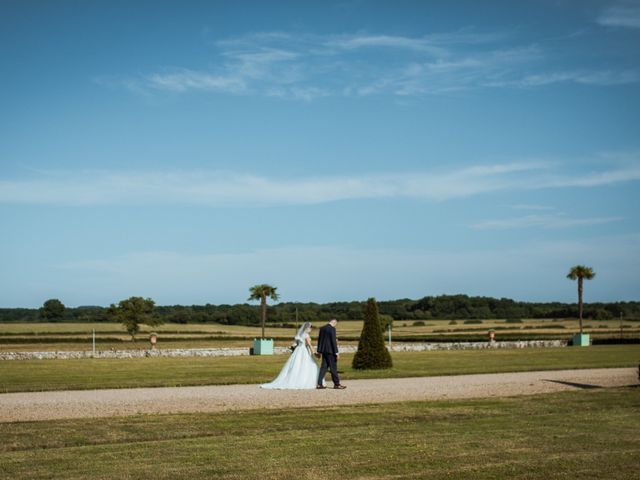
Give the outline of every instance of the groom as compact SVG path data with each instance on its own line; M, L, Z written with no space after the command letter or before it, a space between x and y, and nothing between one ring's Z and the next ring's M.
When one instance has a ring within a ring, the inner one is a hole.
M317 349L317 353L322 355L322 360L316 389L323 389L327 388L323 384L324 377L328 369L330 369L334 385L334 389L345 389L346 387L341 385L337 370L337 362L339 355L337 343L336 331L337 319L332 319L328 324L320 328L319 333Z

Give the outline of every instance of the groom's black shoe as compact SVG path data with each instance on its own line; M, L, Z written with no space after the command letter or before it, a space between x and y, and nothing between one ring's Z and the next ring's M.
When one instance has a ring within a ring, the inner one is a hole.
M340 385L336 385L332 388L337 389L346 389L347 387L343 385L342 385L338 384Z
M327 387L322 385L318 385L317 384L316 389L326 389Z

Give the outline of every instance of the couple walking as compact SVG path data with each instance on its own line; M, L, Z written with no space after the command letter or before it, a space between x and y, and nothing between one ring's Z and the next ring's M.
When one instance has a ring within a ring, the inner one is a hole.
M341 385L337 370L337 362L339 358L336 331L337 319L332 319L328 324L320 328L316 352L314 353L310 335L312 324L306 321L294 336L295 348L292 354L283 367L276 379L269 383L260 386L266 389L326 389L324 378L328 369L331 373L334 389L343 389L347 387ZM313 357L315 355L322 358L320 369Z

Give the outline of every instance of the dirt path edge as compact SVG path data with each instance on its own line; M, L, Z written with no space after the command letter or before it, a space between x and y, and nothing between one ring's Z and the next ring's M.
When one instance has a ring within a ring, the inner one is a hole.
M112 417L129 415L231 411L238 410L295 408L428 400L498 397L539 394L570 390L615 387L639 384L637 368L597 369L525 372L431 377L360 380L348 381L346 390L263 390L257 385L200 386L192 387L115 389L17 393L0 394L0 422L33 421L63 419Z

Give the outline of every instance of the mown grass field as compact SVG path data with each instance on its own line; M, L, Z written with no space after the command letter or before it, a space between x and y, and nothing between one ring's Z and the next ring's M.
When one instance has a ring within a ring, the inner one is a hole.
M440 402L420 402L346 407L228 413L139 416L94 420L70 420L0 424L0 478L23 479L65 478L188 479L373 479L540 479L549 480L570 478L620 480L639 478L640 450L640 389L632 387L627 388L582 390L530 397Z
M260 327L232 326L213 324L166 324L155 327L142 326L137 342L133 343L122 325L114 323L0 323L0 350L11 351L90 350L92 346L92 329L96 331L98 349L143 349L148 347L148 336L151 331L159 333L159 345L171 348L249 347L251 340L261 335ZM578 329L577 320L522 320L521 324L502 320L484 320L479 323L466 323L462 320L434 320L418 326L411 321L395 321L392 336L395 340L412 341L421 341L425 338L445 340L449 339L486 338L488 331L494 329L498 339L559 338L569 339ZM640 338L640 322L611 320L607 321L585 321L585 331L595 338ZM362 328L362 321L343 321L338 323L338 335L343 344L356 344ZM276 339L276 346L287 346L295 334L295 328L278 328L268 327L265 332L267 337Z
M158 358L5 361L0 363L0 392L35 391L77 389L116 388L252 383L263 383L273 379L287 359L285 355L260 357ZM634 367L640 362L640 345L604 345L606 346L521 349L412 352L396 352L392 354L394 365L393 369L377 371L358 371L351 368L352 355L346 354L340 357L339 367L344 381L361 378L384 378L546 370L585 368Z

